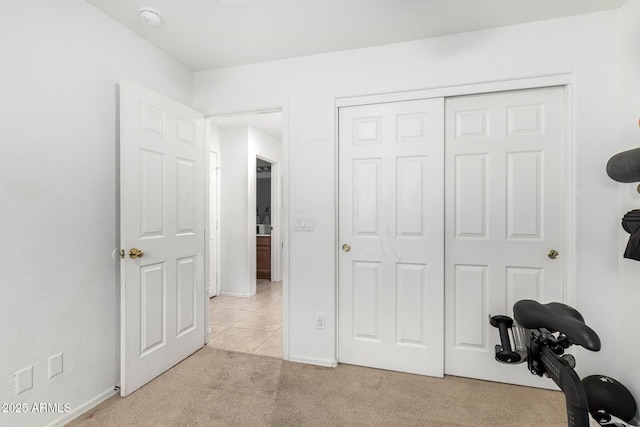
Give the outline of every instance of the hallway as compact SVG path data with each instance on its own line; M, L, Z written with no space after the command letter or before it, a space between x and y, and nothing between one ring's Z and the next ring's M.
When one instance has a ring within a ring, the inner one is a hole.
M237 352L250 353L273 357L282 358L282 282L271 283L267 280L257 279L256 294L250 298L227 296L217 296L210 299L210 318L211 336L208 346Z

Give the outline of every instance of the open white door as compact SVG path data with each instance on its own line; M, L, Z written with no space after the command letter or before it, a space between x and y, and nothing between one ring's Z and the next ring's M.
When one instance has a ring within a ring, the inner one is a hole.
M444 102L442 98L339 108L339 263L339 362L441 377L443 373L444 287L443 218L444 164Z
M121 243L124 253L121 263L121 395L126 396L202 347L205 339L204 228L205 171L204 120L203 115L170 99L132 82L122 81L120 89L120 179Z

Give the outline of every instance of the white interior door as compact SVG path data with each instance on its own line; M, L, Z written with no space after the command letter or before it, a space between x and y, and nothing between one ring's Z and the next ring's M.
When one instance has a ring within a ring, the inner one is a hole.
M518 299L529 298L544 302L563 301L563 262L565 249L563 243L563 178L564 96L562 87L447 98L446 103L446 268L446 306L445 373L454 375L535 386L548 387L549 382L532 375L520 366L506 366L494 360L494 347L499 341L497 330L488 324L489 314L512 314L512 306ZM561 254L557 259L550 259L547 254L553 248Z
M218 154L215 152L209 152L209 231L210 229L209 239L209 298L218 295L218 291L217 287L218 281L218 222L218 208L219 204L218 193L219 188L218 183Z
M204 230L205 160L203 115L170 99L129 81L123 81L120 88L120 122L121 130L120 151L121 243L126 254L121 263L121 395L126 396L203 346L205 337ZM135 257L136 248L142 251L136 259L129 256L129 250Z
M435 376L443 376L443 288L443 218L444 100L440 98L424 100L339 108L339 267L339 327L338 358L339 362Z

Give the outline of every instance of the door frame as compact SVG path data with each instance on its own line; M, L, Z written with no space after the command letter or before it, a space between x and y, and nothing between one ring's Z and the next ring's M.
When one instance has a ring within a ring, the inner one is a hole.
M210 280L215 279L215 294L208 293L208 299L214 296L220 295L219 267L220 263L219 240L219 214L220 200L219 202L220 190L219 177L216 178L216 203L213 208L216 212L216 225L215 229L211 230L211 225L210 221L211 217L210 193L211 159L212 155L215 154L215 166L216 174L219 169L219 149L212 151L207 151L207 165L205 173L207 177L207 191L206 195L207 201L205 212L206 217L208 221L205 226L206 244L205 253L205 257L207 261L205 273L205 278L208 284ZM211 278L212 274L210 267L211 255L211 246L209 243L212 235L215 235L216 255L215 266L216 264L215 274L215 278ZM211 124L209 119L205 119L205 140L210 142L210 126Z
M209 291L209 282L212 280L210 264L211 252L210 237L212 233L216 233L216 265L215 278L216 296L220 294L219 268L220 264L220 250L219 227L216 225L216 230L211 230L210 181L210 177L211 171L210 167L211 153L216 152L216 168L219 169L220 156L219 149L212 150L212 146L211 142L214 137L211 131L212 122L209 116L205 116L204 122L205 130L205 150L207 158L205 164L205 246L204 250L205 264L205 326L205 346L210 340L211 332L209 307L211 295ZM217 202L215 208L217 211L217 222L219 222L220 204L220 189L219 176L216 180L217 190Z
M575 118L573 114L573 105L575 101L574 73L561 74L541 76L518 79L425 89L411 91L335 98L334 114L335 126L335 221L336 225L334 238L335 274L335 360L338 360L339 346L339 281L338 261L339 254L339 193L340 179L337 166L339 162L339 109L345 107L443 97L445 100L450 97L550 87L564 87L564 122L563 171L563 233L564 248L563 291L564 303L574 306L576 289L574 282L576 271L575 255L576 251L576 177L575 156L576 152L574 138Z
M281 203L279 223L280 227L280 241L282 245L280 267L281 267L283 320L282 327L282 360L290 360L290 293L289 288L290 266L290 238L289 227L290 209L289 186L290 156L289 127L290 112L288 98L279 104L248 107L234 110L224 110L205 113L205 140L205 149L210 153L211 145L210 125L213 119L217 117L271 112L280 111L282 115L282 161L277 163L269 159L265 159L277 166L277 170L281 173L282 181L280 199ZM205 195L205 205L209 206L209 183L207 179ZM207 238L210 232L209 222L205 222ZM210 321L208 308L205 312L207 326ZM206 334L205 341L209 341L210 330ZM205 281L209 280L208 272L205 272ZM206 303L209 304L209 298L206 298ZM221 201L218 197L218 206ZM250 217L255 213L249 213ZM272 189L274 184L272 178ZM255 246L255 237L253 241Z

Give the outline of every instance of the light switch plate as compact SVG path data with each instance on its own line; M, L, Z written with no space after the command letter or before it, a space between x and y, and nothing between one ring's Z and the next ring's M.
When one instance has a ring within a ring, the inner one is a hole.
M294 216L294 231L313 231L314 227L314 216Z

